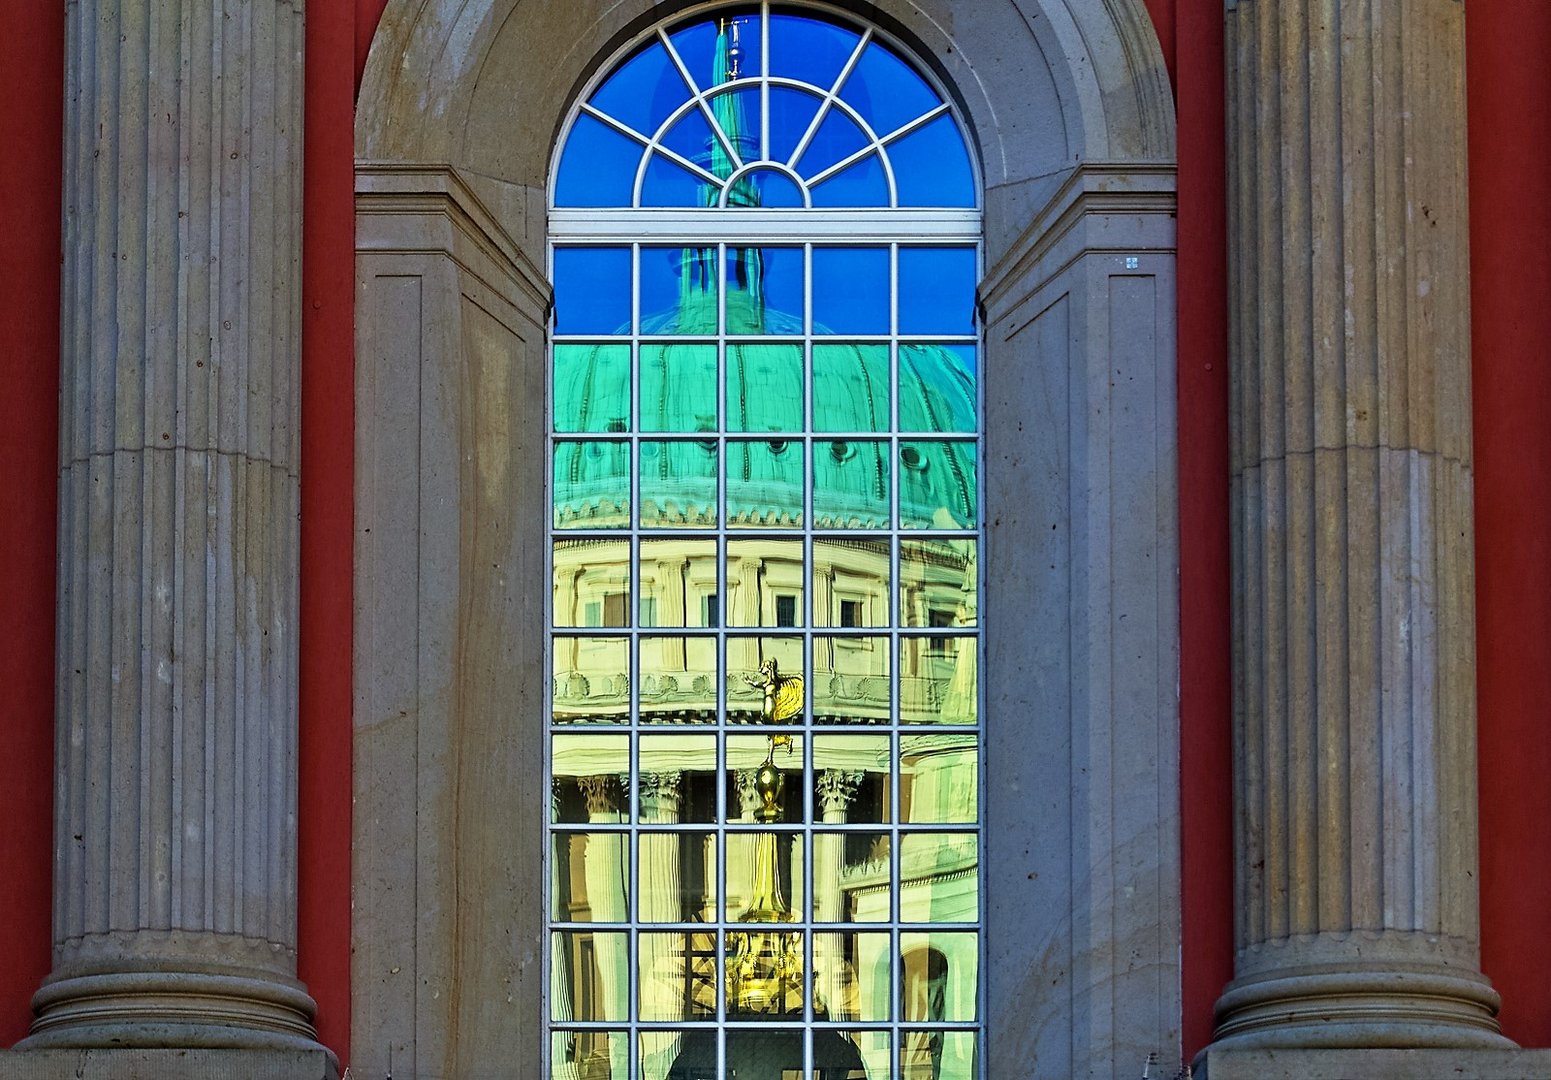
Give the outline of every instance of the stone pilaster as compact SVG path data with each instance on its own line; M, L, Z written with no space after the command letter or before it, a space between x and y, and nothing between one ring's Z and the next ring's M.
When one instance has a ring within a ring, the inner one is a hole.
M315 1049L311 999L296 978L297 844L296 706L303 0L127 0L117 3L78 1L64 5L67 23L58 632L54 969L33 1001L38 1014L27 1047L290 1047Z
M1230 0L1227 14L1235 644L1236 978L1219 1002L1218 1046L1506 1046L1494 1018L1498 1000L1478 965L1471 462L1463 9L1457 0Z

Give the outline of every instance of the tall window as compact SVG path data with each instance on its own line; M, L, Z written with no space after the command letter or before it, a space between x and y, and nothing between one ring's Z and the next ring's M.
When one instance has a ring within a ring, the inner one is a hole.
M942 92L873 27L813 10L766 4L719 8L655 30L609 68L576 108L556 165L549 230L556 302L550 387L551 545L549 772L552 782L548 875L550 1076L559 1080L978 1080L982 1006L980 567L980 397L974 293L979 266L978 184L959 124Z

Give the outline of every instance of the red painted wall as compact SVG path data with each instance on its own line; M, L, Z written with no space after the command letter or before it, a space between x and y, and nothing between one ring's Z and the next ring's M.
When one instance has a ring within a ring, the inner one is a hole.
M1477 552L1478 684L1483 968L1504 998L1501 1020L1506 1034L1526 1046L1551 1044L1551 831L1551 261L1551 5L1541 0L1494 0L1466 5L1467 37Z
M354 131L356 14L348 0L310 3L307 24L304 205L299 727L300 731L298 972L319 1005L316 1022L320 1040L349 1063L351 942L352 699L354 362Z
M1551 229L1551 6L1537 0L1496 0L1467 7L1470 98L1482 805L1483 964L1504 996L1504 1028L1524 1045L1551 1045L1551 927L1551 864L1543 847L1551 817L1551 427L1551 270L1545 258ZM0 379L0 551L0 608L11 631L0 653L9 742L0 760L0 866L0 973L0 1046L26 1033L30 995L48 969L58 337L59 197L63 40L61 11L39 3L9 13L0 62L15 77L0 104L0 320ZM309 6L303 388L300 970L319 1003L319 1035L348 1061L353 380L353 251L352 160L354 94L385 0L317 0ZM1231 975L1231 809L1229 785L1229 613L1227 536L1226 251L1221 0L1147 0L1174 80L1180 115L1179 316L1182 776L1185 1045L1188 1056L1210 1039L1214 999Z
M0 712L6 748L0 755L0 963L0 1047L25 1036L31 1018L30 997L50 968L55 564L57 481L64 7L57 3L8 4L0 47L0 69L8 74L0 101L0 388L0 574Z

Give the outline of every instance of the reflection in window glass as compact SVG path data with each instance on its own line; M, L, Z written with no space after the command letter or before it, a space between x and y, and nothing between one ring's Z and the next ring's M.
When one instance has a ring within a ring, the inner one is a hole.
M901 247L899 254L899 279L900 333L915 335L971 335L975 333L977 258L974 248Z
M731 431L800 433L804 427L803 405L805 396L804 386L803 351L801 345L731 344L727 346L727 426Z
M886 248L816 248L813 253L814 299L814 333L819 334L888 334L890 327L890 286L889 253Z
M947 99L875 28L752 3L694 15L646 34L592 90L558 155L550 238L556 294L548 448L552 498L549 738L550 1075L568 1080L701 1080L764 1075L791 1080L984 1080L974 1075L981 1005L979 498L980 377L975 308L980 231L974 167Z
M890 389L889 346L881 344L841 344L815 343L812 347L813 386L813 428L819 432L882 432L888 430L890 423Z
M822 208L879 207L889 205L888 179L878 154L870 154L817 182L812 189L813 206Z
M555 332L559 334L591 334L598 335L629 334L631 321L631 299L630 292L631 254L628 248L579 248L558 249L554 254Z
M557 193L566 205L585 207L623 207L631 205L635 172L641 155L641 145L595 118L584 114L577 119L558 168Z

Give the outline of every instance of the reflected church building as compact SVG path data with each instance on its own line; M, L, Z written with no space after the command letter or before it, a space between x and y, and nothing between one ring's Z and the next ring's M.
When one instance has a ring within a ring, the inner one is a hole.
M625 248L555 243L556 327L552 356L551 1069L556 1078L790 1077L970 1080L977 1075L981 982L978 371L974 245L822 244L819 235L775 234L763 210L884 206L909 229L912 205L971 204L966 155L945 102L894 51L860 27L774 12L686 21L650 37L589 95L569 139L610 138L640 163L604 176L567 168L572 144L562 150L556 208L612 199L601 187L634 176L638 207L727 207L741 215L686 244L648 240ZM949 150L935 185L919 155L941 153Z

